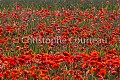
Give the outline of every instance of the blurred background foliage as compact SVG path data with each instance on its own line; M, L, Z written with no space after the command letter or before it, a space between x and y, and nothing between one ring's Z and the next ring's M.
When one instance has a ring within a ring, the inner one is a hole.
M29 8L34 6L34 9L40 9L44 8L46 9L50 8L52 10L59 10L63 8L63 7L67 9L74 9L76 8L74 7L79 8L83 10L93 7L93 6L97 8L97 9L102 8L100 7L106 8L110 10L117 9L120 7L115 5L119 5L118 4L117 0L109 0L110 2L110 4L108 5L106 5L106 0L1 0L0 3L0 9L1 9L5 8L9 10L10 9L17 4L21 5L26 8L26 7ZM82 2L83 1L85 2Z

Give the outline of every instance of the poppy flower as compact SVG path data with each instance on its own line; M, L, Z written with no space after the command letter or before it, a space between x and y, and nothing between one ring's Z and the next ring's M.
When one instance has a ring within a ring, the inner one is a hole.
M0 29L0 34L2 34L4 30L1 26Z
M45 74L40 74L41 79L43 77L45 77Z
M118 72L114 70L113 70L110 72L114 75Z
M84 2L84 0L79 0L82 2Z
M63 52L63 55L65 56L69 56L71 55L67 52Z
M7 26L6 28L6 32L11 33L15 32L14 31L14 28L11 26Z
M47 70L42 70L42 73L45 74L49 71Z
M60 67L60 65L56 63L51 66L53 67L51 68L56 69Z
M91 71L93 73L97 72L98 71L97 68L92 68Z
M22 7L23 6L17 5L16 6L16 10L20 10Z
M1 72L0 74L0 78L4 78L4 76Z
M88 66L87 65L85 62L82 66L82 69L84 69Z
M110 1L107 0L106 3L106 4L110 4Z
M107 72L105 69L100 69L100 72L99 70L98 75L102 76L102 77L106 76Z

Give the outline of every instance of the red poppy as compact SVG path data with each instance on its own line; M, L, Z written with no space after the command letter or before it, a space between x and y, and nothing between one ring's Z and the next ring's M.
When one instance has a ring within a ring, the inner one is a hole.
M66 56L70 56L70 53L67 52L63 52L63 55Z
M87 65L85 62L82 66L82 69L84 69L88 66Z
M43 77L45 77L45 74L40 74L41 79Z
M38 23L38 27L37 25L38 29L43 29L47 26L46 25L45 23L40 23L39 25Z
M3 32L4 30L1 26L0 29L0 36Z
M93 73L97 72L98 71L97 68L92 68L91 71Z
M4 78L4 76L1 72L0 74L0 78Z
M17 5L16 6L16 10L20 10L22 7L23 6Z
M100 72L99 70L98 75L103 77L106 76L107 72L105 69L100 69Z
M6 30L8 33L13 33L14 32L14 28L12 26L8 26L7 25Z
M107 0L106 3L106 4L110 4L110 1Z
M42 74L46 74L48 71L49 70L42 70Z
M82 2L84 2L84 0L79 0Z
M54 69L58 69L60 66L60 65L56 63L52 65L53 70Z

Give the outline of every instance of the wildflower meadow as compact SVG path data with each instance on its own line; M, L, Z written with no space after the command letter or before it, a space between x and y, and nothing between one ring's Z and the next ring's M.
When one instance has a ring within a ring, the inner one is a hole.
M0 80L120 80L120 0L0 0Z

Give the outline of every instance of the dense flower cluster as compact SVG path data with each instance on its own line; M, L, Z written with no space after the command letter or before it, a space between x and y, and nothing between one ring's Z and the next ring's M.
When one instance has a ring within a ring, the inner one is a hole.
M100 57L100 53L95 51L93 52L91 52L91 54L82 53L74 56L67 52L60 53L58 52L54 55L42 53L40 54L30 54L28 53L19 55L19 56L10 57L6 57L2 55L0 55L0 68L1 74L0 72L0 77L6 79L34 79L32 78L37 79L49 80L53 79L57 80L62 79L70 79L68 78L83 80L81 79L86 79L90 78L94 76L97 76L98 79L102 79L108 77L110 77L110 75L117 75L119 76L120 68L120 59L116 54L110 53L105 53L107 54L103 57ZM86 74L85 75L85 76L82 75ZM120 52L119 55L120 57ZM109 75L107 75L108 73Z

